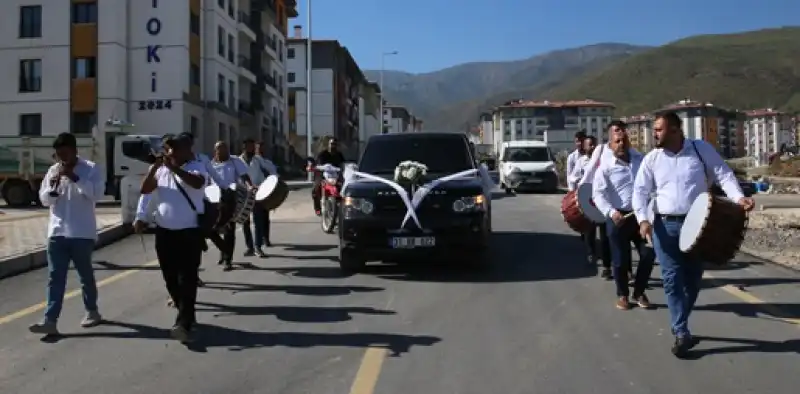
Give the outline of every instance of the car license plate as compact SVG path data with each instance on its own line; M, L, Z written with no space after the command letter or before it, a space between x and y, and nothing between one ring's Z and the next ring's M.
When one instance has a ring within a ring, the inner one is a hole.
M390 239L391 247L395 249L408 249L422 247L435 247L435 237L394 237Z

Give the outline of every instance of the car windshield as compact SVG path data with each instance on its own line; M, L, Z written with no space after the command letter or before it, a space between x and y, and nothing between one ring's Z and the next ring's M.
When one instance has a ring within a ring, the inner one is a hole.
M546 147L510 147L505 149L503 161L514 162L544 162L551 161L550 150Z
M375 174L393 174L396 166L403 161L415 161L426 165L430 173L455 173L474 168L467 146L462 136L456 135L450 136L426 135L418 136L404 136L400 138L376 138L368 143L358 167L360 171Z

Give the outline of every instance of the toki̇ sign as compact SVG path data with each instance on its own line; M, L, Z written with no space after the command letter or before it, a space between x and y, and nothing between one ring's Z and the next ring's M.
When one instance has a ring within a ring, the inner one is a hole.
M150 99L138 101L138 111L167 110L172 109L172 101L161 99ZM148 65L161 64L161 59L159 52L163 46L156 44L148 44L146 47L146 57ZM162 30L162 22L156 15L147 20L145 28L149 36L154 38L159 36ZM158 76L157 71L151 71L150 76L150 93L155 96L158 92ZM151 8L158 11L159 5L159 0L151 0Z

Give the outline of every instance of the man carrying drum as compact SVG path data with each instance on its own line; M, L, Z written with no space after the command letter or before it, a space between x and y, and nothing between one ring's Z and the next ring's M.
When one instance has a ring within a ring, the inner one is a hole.
M255 240L251 231L250 220L242 224L247 249L243 255L250 256L256 255L263 258L266 256L261 246L271 246L270 237L270 224L269 211L261 204L255 204L252 213L252 219L254 226ZM243 144L243 152L240 157L248 167L248 175L253 184L260 185L270 175L278 175L277 169L273 163L262 155L263 151L261 142L257 143L251 139L246 139Z
M585 131L576 132L574 137L575 149L568 155L567 160L566 169L566 173L568 180L568 190L575 190L576 182L570 182L569 179L575 168L578 161L584 154L583 145L583 141L587 136Z
M679 243L680 234L686 215L695 199L709 188L709 177L717 183L731 200L735 201L746 211L752 210L755 202L750 198L745 197L734 174L713 146L702 140L689 140L684 137L681 119L672 111L656 117L653 128L656 148L645 156L635 180L632 204L639 226L640 236L651 239L661 267L663 284L670 314L672 332L675 338L671 353L682 359L697 342L692 338L688 325L688 320L699 294L704 269L702 263L681 251ZM647 213L649 203L653 194L655 199L653 224L649 221Z
M631 243L635 246L640 258L634 282L633 300L642 308L649 309L651 305L645 293L653 267L654 256L652 251L638 232L635 219L632 214L632 199L634 180L643 158L641 154L629 149L629 141L621 132L612 137L610 146L616 160L603 162L597 170L593 182L592 198L596 206L607 219L606 225L613 266L612 270L618 299L616 305L617 309L626 310L630 309L628 276L628 269L632 266L631 251Z
M237 198L235 188L244 185L248 188L248 192L254 193L255 188L248 174L248 167L239 157L231 156L227 144L221 140L214 145L215 155L211 163L214 171L219 178L218 186L221 192L220 205L221 218L227 218L232 217L237 205ZM235 245L235 237L236 223L231 220L226 223L219 223L223 226L221 243L214 242L222 254L217 264L224 265L225 272L233 269L232 261Z
M580 156L577 158L572 171L569 175L567 181L572 186L570 190L574 190L585 172L590 158L597 145L597 139L593 136L589 136L582 139L582 145L580 148ZM597 255L596 251L597 225L592 225L591 229L581 235L582 238L587 248L587 260L593 267L596 263Z

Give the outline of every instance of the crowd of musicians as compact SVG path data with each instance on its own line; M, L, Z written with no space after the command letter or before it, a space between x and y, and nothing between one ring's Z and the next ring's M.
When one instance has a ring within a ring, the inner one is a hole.
M579 133L575 137L576 149L568 157L568 184L571 191L591 184L591 199L605 222L592 225L582 233L589 264L602 263L601 277L615 282L617 309L631 309L631 301L644 308L651 306L645 291L656 259L659 264L674 336L673 353L682 358L695 344L687 323L701 288L703 264L679 248L679 235L693 201L715 183L744 211L753 209L753 199L744 196L736 178L714 147L703 141L684 138L681 119L675 113L666 113L655 118L653 130L656 148L644 156L631 147L625 123L617 120L608 125L608 141L599 145L595 138ZM237 197L233 190L244 190L250 193L267 177L278 174L275 167L262 153L260 143L245 141L242 156L232 156L225 142L215 144L213 159L194 152L191 133L165 137L163 154L157 155L143 181L135 229L141 233L150 222L155 224L155 249L169 296L178 314L170 336L183 342L191 341L195 320L195 304L198 286L202 286L198 271L208 238L220 251L219 263L226 271L233 268L236 222L215 220L225 214L209 215L211 208L204 189L213 183L222 191L218 210L231 210ZM61 311L69 265L72 261L80 278L86 315L80 325L90 327L101 323L91 257L96 238L95 203L103 193L103 179L95 164L78 156L76 138L68 132L58 136L53 143L58 162L51 167L41 185L39 198L51 211L47 249L49 276L44 320L29 327L32 332L49 335L58 333L57 324ZM262 247L270 245L269 212L257 205L253 208L252 219L242 222L247 248L245 255L267 256ZM318 165L343 161L333 139L327 150L317 157ZM639 263L633 273L631 253L635 249L639 255ZM318 188L314 188L314 206L318 212ZM251 220L255 229L254 235L250 230ZM146 208L155 205L152 213ZM155 204L149 204L154 194Z
M659 264L670 317L671 330L675 338L671 351L681 359L696 343L689 328L688 320L699 295L704 268L703 262L679 249L679 238L686 216L694 200L716 183L744 211L751 211L755 203L751 198L745 197L734 174L713 146L703 140L691 140L684 137L681 118L674 113L666 113L656 117L653 128L656 149L644 155L632 148L625 122L613 121L607 126L608 142L599 145L594 137L579 133L575 136L576 149L569 155L567 163L568 187L573 191L586 184L591 185L591 199L606 221L592 226L581 235L587 245L588 261L594 265L598 256L602 262L601 277L615 282L617 308L624 310L631 309L631 299L643 309L652 307L645 293L656 258ZM632 273L632 248L640 255L636 271ZM599 255L595 244L599 233ZM629 294L631 284L634 292Z

